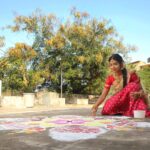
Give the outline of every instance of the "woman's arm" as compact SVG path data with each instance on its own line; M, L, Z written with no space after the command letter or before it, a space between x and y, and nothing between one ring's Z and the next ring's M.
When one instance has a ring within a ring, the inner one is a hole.
M130 93L131 96L136 100L140 99L138 98L143 98L146 104L148 105L148 93L144 92L144 90L142 89L140 90L139 91Z
M100 104L101 106L102 103L105 99L109 91L109 89L108 88L104 88L101 95L100 96L97 101L93 106L91 112L92 112L92 116L95 116L98 108Z
M146 105L148 103L147 98L147 93L144 91L146 91L141 81L140 82L140 78L135 71L132 71L131 74L130 82L134 82L140 84L141 88L139 91L135 92L131 92L130 96L131 95L136 101L138 98L144 98Z
M142 88L141 90L140 90L136 92L131 92L130 95L132 97L136 100L139 98L143 97L144 96L144 92Z

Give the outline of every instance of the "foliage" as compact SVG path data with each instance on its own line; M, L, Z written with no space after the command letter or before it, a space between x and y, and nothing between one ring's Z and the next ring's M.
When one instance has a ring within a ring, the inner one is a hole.
M150 66L147 66L143 68L139 71L139 74L141 78L141 80L143 84L144 88L146 92L150 93L150 83L149 85L150 81Z
M16 90L24 92L31 92L37 83L34 83L36 78L33 76L36 76L36 72L32 73L30 66L33 58L36 56L36 52L29 46L23 43L16 43L15 47L9 48L9 49L7 53L7 57L6 57L1 60L1 64L3 64L1 70L1 78L3 78L3 81L4 89L9 87L9 89L12 89L12 92Z
M63 74L63 92L70 93L98 94L102 89L103 82L105 77L107 73L107 64L108 56L112 53L117 52L123 54L123 56L127 56L127 54L130 50L134 50L136 48L129 46L125 46L123 43L123 39L119 37L116 31L114 26L108 21L104 19L98 20L94 18L90 18L89 14L85 12L80 12L75 9L71 9L71 18L62 23L57 19L55 15L49 14L44 16L41 11L37 10L30 16L16 16L14 20L14 24L7 27L15 32L23 31L28 33L34 37L33 45L29 46L24 43L16 43L15 47L9 49L6 57L7 63L4 73L6 77L8 77L6 82L9 83L7 87L15 89L27 90L29 88L33 90L34 86L38 83L42 82L43 78L48 79L46 78L51 78L51 90L60 92L61 70Z

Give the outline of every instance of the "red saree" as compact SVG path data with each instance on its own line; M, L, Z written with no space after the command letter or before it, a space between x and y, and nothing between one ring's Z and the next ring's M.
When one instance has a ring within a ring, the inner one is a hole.
M146 115L148 117L150 117L150 111L147 110L148 108L147 104L145 102L144 98L137 98L136 100L132 97L130 95L131 92L137 92L142 89L141 88L140 80L136 74L135 72L128 74L128 80L127 85L123 88L119 89L114 95L107 99L107 100L105 103L101 113L103 115L109 115L120 114L126 116L133 116L133 111L136 110L146 110ZM105 83L105 88L111 89L109 88L115 83L115 79L112 74L111 76L108 76Z

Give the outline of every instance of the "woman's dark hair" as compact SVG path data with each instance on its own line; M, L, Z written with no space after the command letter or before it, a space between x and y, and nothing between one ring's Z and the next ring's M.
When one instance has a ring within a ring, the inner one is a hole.
M120 65L124 63L124 61L122 57L118 54L112 54L109 58L109 63L112 59L116 61L120 64ZM122 71L123 79L123 86L124 88L127 84L127 69L126 68L122 68L121 71Z

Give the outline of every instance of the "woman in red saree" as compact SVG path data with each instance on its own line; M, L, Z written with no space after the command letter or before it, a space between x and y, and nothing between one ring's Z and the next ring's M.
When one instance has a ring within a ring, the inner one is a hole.
M126 68L123 67L124 62L122 58L119 54L113 54L109 59L109 65L112 73L108 76L105 82L105 85L101 95L97 101L92 108L92 115L95 116L99 105L101 105L108 95L108 92L110 96L111 95L106 101L102 110L101 114L104 115L114 115L118 114L126 116L133 116L133 111L136 110L146 110L146 114L147 117L150 117L150 111L147 110L148 108L147 102L146 101L146 97L140 83L140 80L135 71L129 72L128 72Z

